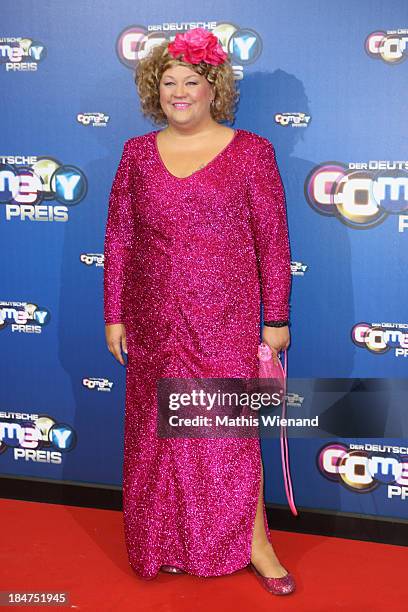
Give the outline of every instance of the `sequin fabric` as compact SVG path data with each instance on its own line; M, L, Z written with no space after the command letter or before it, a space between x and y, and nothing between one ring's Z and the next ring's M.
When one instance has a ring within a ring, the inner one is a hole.
M243 129L236 129L231 141L209 164L185 178L174 177L165 166L158 151L155 131L126 140L111 189L105 235L104 300L105 324L122 322L125 326L127 342L126 391L123 476L123 515L126 546L130 565L139 576L146 579L155 578L162 565L173 565L198 576L220 576L236 571L250 564L252 535L261 481L261 450L258 438L159 438L156 431L157 405L157 383L158 378L257 377L261 297L264 304L264 319L281 320L289 318L290 252L284 194L273 146L266 138ZM264 524L270 539L264 506Z

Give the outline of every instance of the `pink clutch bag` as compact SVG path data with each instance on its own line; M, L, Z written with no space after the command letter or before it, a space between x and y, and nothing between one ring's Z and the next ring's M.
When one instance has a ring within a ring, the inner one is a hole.
M273 378L279 380L283 389L282 410L282 419L286 419L286 404L287 382L287 350L283 351L284 355L284 367L279 358L276 366L272 358L272 353L270 347L263 342L258 345L259 373L259 378ZM281 425L280 435L281 457L282 466L286 496L292 513L296 516L298 515L294 500L293 489L291 479L289 463L289 454L286 425Z

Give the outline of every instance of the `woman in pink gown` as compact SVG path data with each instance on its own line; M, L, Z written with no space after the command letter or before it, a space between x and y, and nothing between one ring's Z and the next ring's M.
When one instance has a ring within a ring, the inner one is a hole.
M160 63L160 108L169 127L127 139L111 190L105 239L104 304L107 343L114 356L124 365L121 349L127 351L123 495L124 527L130 565L137 574L146 579L155 577L161 568L209 577L232 573L257 561L253 543L257 515L260 546L268 546L270 562L273 554L262 494L263 476L259 438L160 438L157 434L157 380L163 378L256 378L258 373L257 351L260 329L260 297L264 307L264 318L271 321L262 334L274 351L287 348L290 282L290 255L284 194L272 144L267 139L249 131L222 127L215 117L214 97L221 94L197 69L199 61L213 71L232 70L212 35L197 28L184 37L178 35L175 46L160 45L143 62L138 74L139 94L143 89L143 79L153 63ZM269 591L284 594L294 590L293 578L274 558L278 573L263 580ZM171 156L171 148L179 142L191 147L191 155ZM255 573L268 567L259 550ZM210 40L205 56L193 55L203 47L194 43ZM222 143L214 155L207 155L210 140ZM205 163L194 165L197 150ZM149 103L141 96L145 111Z

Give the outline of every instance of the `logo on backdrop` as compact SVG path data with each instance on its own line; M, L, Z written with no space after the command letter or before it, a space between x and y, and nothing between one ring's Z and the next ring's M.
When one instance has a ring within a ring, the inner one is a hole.
M32 39L19 37L0 37L0 64L4 65L6 72L20 72L37 71L39 63L46 57L46 48L41 42Z
M382 60L388 64L395 64L400 63L406 59L407 55L408 29L397 29L399 30L378 31L372 32L366 37L365 44L365 50L369 57Z
M83 200L87 192L87 180L82 170L76 166L63 164L55 158L49 157L25 156L0 156L0 203L4 204L6 220L18 219L22 221L68 221L68 210ZM52 200L56 200L60 204L54 204Z
M315 212L327 217L337 217L342 223L354 229L368 229L379 225L390 215L397 215L399 232L405 231L408 227L408 161L398 161L372 160L368 162L349 163L348 166L341 162L322 162L311 171L306 178L304 190L306 199Z
M89 378L83 378L82 381L83 386L90 390L94 390L106 392L110 392L113 386L113 382L105 378L87 377Z
M383 485L387 485L387 495L389 499L396 497L404 500L408 499L408 447L389 446L384 444L351 444L347 445L335 442L324 445L317 455L317 465L321 474L331 482L340 484L350 491L357 493L366 493L371 492Z
M294 276L304 276L308 268L308 265L304 263L297 261L291 261L291 274Z
M37 304L24 302L0 301L0 331L8 327L14 332L31 334L32 333L38 334L42 333L42 329L50 322L51 315L49 310L43 307L39 307Z
M121 63L134 71L138 61L148 54L152 47L166 41L174 40L177 33L181 33L197 27L202 27L211 31L219 40L224 50L229 56L234 72L235 78L240 81L243 77L244 67L257 61L262 52L262 41L260 35L253 28L239 27L228 22L217 23L216 21L188 23L188 22L153 24L147 26L135 25L126 27L119 35L116 42L116 53Z
M88 266L103 267L104 265L104 254L102 253L81 253L80 256L80 262Z
M92 112L86 112L82 113L78 113L76 117L77 122L83 126L102 127L106 127L109 121L110 116L100 112L90 113Z
M305 128L309 126L311 120L311 116L306 114L302 112L296 112L292 113L286 112L281 113L276 113L274 116L275 123L281 126L285 127L289 126L295 128L299 127L301 128Z
M63 455L75 447L77 439L76 433L70 425L63 423L58 423L52 416L27 413L0 412L0 455L10 449L13 453L14 460L35 463L61 464Z
M288 408L302 408L305 398L305 397L296 392L288 392L286 395L286 404Z
M359 322L352 327L351 334L352 340L356 346L366 349L372 353L377 354L382 354L393 350L395 357L408 357L408 324L404 323L373 323Z

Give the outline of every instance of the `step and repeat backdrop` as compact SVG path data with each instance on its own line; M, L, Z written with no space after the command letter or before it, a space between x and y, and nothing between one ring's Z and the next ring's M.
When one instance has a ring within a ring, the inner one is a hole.
M309 382L289 390L288 409L301 407L307 392L337 389L325 409L326 427L317 433L292 436L289 441L293 483L297 507L401 519L408 517L407 381L408 363L408 167L406 103L408 80L408 6L405 0L344 2L340 5L312 0L217 1L198 6L178 0L170 5L154 0L149 3L45 0L3 0L0 30L1 141L0 156L0 234L1 238L0 325L1 360L0 471L3 475L121 487L126 369L115 360L106 347L103 314L103 247L109 192L125 139L157 129L140 114L133 69L152 46L196 26L204 27L216 34L229 54L241 96L234 125L267 137L274 145L285 190L292 256L291 345L288 351L288 376ZM278 439L262 439L267 503L285 504Z

